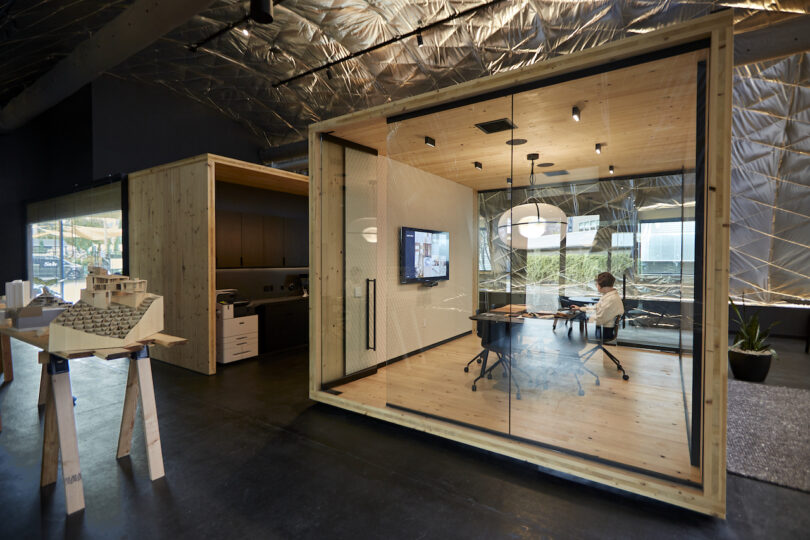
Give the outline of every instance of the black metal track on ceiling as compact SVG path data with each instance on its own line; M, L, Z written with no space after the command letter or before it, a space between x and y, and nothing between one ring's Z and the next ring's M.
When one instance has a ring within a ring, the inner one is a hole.
M412 31L392 38L362 50L354 52L342 58L329 62L273 84L274 88L285 85L289 83L302 78L330 68L346 61L350 60L400 41L419 35L423 32L442 25L464 16L474 13L484 8L490 7L504 2L506 0L493 0L483 4L463 10L445 18L427 25L419 27Z
M710 46L710 38L700 40L650 52L584 69L578 70L568 73L480 94L473 96L392 116L386 119L388 124L402 121L506 96L550 86L586 77L634 66L707 48Z

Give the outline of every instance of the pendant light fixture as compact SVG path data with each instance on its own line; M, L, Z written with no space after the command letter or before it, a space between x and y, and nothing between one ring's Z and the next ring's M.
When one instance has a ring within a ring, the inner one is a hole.
M531 186L535 185L536 178L534 172L534 164L535 160L539 159L539 153L528 153L526 159L531 161L531 169L529 177L529 182Z
M562 241L567 231L567 218L564 212L558 207L543 203L531 202L516 206L504 212L498 220L498 232L500 240L507 246L516 249L537 249L543 247L551 247Z

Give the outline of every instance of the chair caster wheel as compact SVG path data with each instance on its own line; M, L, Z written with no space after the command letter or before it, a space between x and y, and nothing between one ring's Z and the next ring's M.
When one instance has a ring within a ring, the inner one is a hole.
M478 364L481 364L482 362L483 361L479 358L477 361Z
M464 367L464 371L465 373L469 372L469 368L468 367Z
M622 378L624 379L622 380L629 380L629 375L625 374L624 374Z
M487 379L491 380L492 378L492 374L490 373L488 374L487 375Z
M579 396L584 396L585 394L584 390L579 390L578 393Z
M472 390L474 393L477 389L476 385L474 383L472 386Z

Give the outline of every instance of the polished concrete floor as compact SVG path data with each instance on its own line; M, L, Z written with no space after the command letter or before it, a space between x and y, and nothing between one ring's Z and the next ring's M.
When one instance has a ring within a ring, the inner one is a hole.
M810 494L728 475L728 519L724 521L545 474L534 467L355 414L310 402L307 398L307 351L224 367L211 378L153 361L153 368L167 478L149 482L141 429L137 422L132 457L116 461L115 452L126 374L124 361L76 360L71 365L87 509L66 519L62 483L42 491L38 488L42 417L35 407L39 377L34 349L15 342L15 381L0 388L4 431L0 435L0 538L387 538L801 538L810 530Z

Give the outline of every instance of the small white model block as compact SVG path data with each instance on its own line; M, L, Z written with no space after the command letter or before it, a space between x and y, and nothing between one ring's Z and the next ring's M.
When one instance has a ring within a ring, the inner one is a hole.
M6 282L6 308L21 308L27 306L30 301L30 294L31 290L29 281L15 280L11 282Z

